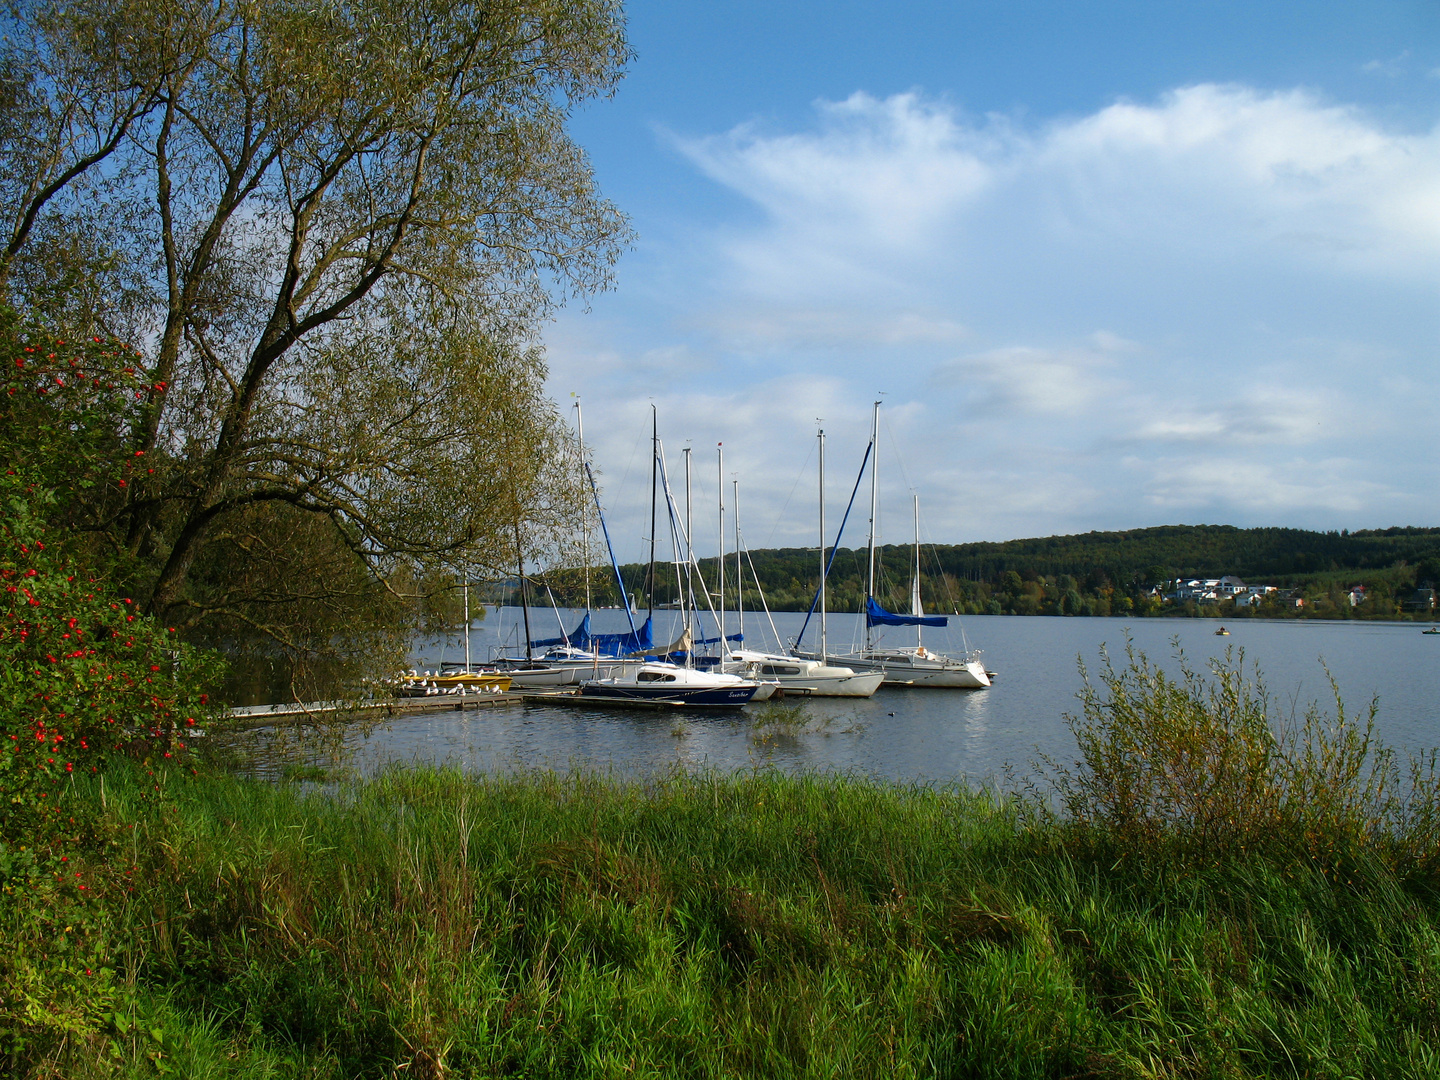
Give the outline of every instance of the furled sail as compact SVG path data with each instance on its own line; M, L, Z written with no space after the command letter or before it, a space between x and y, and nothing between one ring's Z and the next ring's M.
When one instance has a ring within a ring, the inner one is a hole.
M618 656L649 652L653 647L652 623L649 619L635 632L596 634L591 632L590 615L588 611L575 631L566 637L548 639L532 642L533 646L538 648L565 645L587 651L593 651L606 656Z
M643 652L653 655L667 655L675 653L688 653L693 647L693 639L691 630L688 626L678 640L663 648L648 648L641 650L636 650L637 653ZM647 619L647 628L650 623Z
M717 644L721 640L718 636L714 637L696 639L692 644L699 645ZM731 642L744 642L744 633L737 633L724 636L724 640Z
M891 613L880 607L871 596L866 603L866 626L913 626L944 627L948 625L948 618L944 616L902 615Z

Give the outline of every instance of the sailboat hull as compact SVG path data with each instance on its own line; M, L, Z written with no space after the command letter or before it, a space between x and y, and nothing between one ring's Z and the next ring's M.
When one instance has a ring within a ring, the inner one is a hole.
M726 674L706 673L665 663L646 663L620 677L583 681L580 686L580 696L623 700L679 702L687 704L739 706L750 702L758 689L757 683Z
M829 657L858 672L877 672L883 675L883 685L924 688L979 689L991 687L991 681L982 663L977 660L962 660L930 654L922 656L906 651L871 652Z
M754 683L740 686L706 688L689 688L683 687L655 688L618 684L605 679L581 683L581 696L642 701L671 701L694 705L745 705L755 697L757 687Z
M781 685L787 695L795 695L819 697L855 697L864 698L873 696L884 680L879 673L864 672L842 677L791 682L782 681Z
M786 695L826 697L870 697L877 691L882 682L883 674L876 672L855 672L852 668L833 666L808 658L738 650L733 653L733 662L724 668L728 673L763 682L773 680Z

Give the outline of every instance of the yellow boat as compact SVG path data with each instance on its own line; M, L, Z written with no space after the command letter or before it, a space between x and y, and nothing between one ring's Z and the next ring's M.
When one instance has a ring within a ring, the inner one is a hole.
M434 675L411 672L401 677L399 689L402 694L409 696L426 696L442 694L496 693L507 691L511 684L511 677L506 674L491 672L477 672Z

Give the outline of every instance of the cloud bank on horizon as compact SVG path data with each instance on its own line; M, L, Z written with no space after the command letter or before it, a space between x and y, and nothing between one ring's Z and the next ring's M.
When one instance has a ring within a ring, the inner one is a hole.
M1203 84L1039 123L1007 115L974 116L920 92L816 102L813 123L794 131L751 122L717 134L656 136L730 200L701 220L649 222L637 211L643 244L590 316L568 312L547 337L556 396L580 392L623 558L637 557L648 522L648 408L655 403L669 451L688 441L697 448L696 473L714 500L714 444L726 444L726 472L739 478L749 545L815 544L813 435L819 417L827 430L836 519L863 449L870 404L882 391L882 537L900 543L909 535L909 488L920 493L928 538L948 543L1184 522L1331 528L1440 523L1433 419L1440 312L1440 130L1393 131L1367 113L1304 90L1263 91L1236 84Z

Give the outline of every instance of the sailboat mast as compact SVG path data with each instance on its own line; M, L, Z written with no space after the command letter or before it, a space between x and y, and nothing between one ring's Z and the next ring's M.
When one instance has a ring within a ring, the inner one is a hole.
M589 553L588 500L582 494L581 509L582 545L584 567L585 605L588 614L592 607L591 572L591 561ZM577 396L574 406L576 413L578 448L583 469L587 464L583 431L583 417L580 400ZM622 590L622 603L626 602Z
M744 641L743 600L743 584L741 542L738 503L738 479L733 481L732 504L733 508L736 557L736 601L738 625L737 630L743 646Z
M719 646L718 655L724 656L726 648L724 549L724 522L725 506L723 496L723 443L717 443L718 544L717 549L717 571L718 605L717 619L719 632Z
M660 479L666 503L672 546L672 568L683 626L688 630L691 626L690 614L693 609L698 622L698 610L693 603L693 594L687 597L682 590L681 561L693 562L693 546L683 524L679 519L679 508L669 483L667 466L662 442L657 442L657 459L659 463Z
M528 612L528 589L523 564L523 550L521 542L520 522L518 515L514 520L514 527L517 561L526 644L526 654L527 660L533 659L532 637Z
M650 554L647 575L648 615L653 627L655 578L656 518L656 499L658 475L658 414L656 407L652 404L652 510L650 530Z
M827 662L826 579L826 537L824 487L824 432L822 427L818 433L819 491L820 570L820 624L821 658L822 664Z
M872 431L870 443L872 480L868 537L867 607L866 630L866 650L872 648L872 634L868 616L868 604L875 592L875 539L878 505L878 416L880 403L877 399L874 403L872 422Z
M913 596L912 607L914 616L922 617L924 613L920 582L920 540L918 510L918 493L913 493L914 534L915 538L914 557ZM916 626L917 642L917 649L922 647L922 629L918 622Z
M686 537L693 537L691 447L687 446L683 448L685 471L686 510ZM698 607L694 604L691 550L687 546L685 571L686 583L682 601L687 601L698 611ZM702 588L704 583L702 577Z

